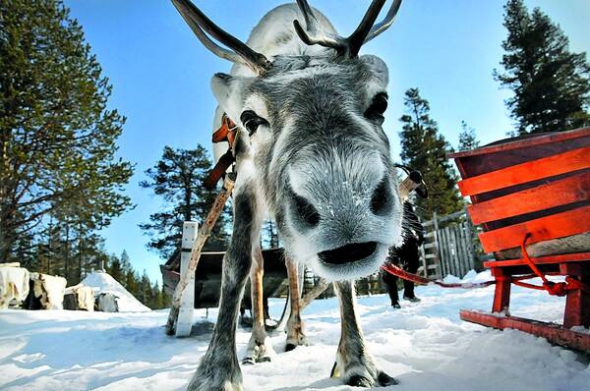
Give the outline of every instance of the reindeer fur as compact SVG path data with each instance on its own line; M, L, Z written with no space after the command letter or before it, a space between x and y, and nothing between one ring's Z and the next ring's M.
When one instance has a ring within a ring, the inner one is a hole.
M260 229L263 218L268 215L275 220L287 254L290 277L294 281L295 262L304 263L321 276L336 282L342 317L342 333L336 359L338 372L346 384L369 387L396 384L395 380L379 370L364 343L355 308L354 279L375 272L384 261L390 246L400 244L402 211L397 185L396 171L390 159L389 142L381 127L381 120L366 115L377 95L386 93L388 78L387 65L376 56L346 56L330 47L305 44L293 27L294 19L304 26L304 16L296 4L287 4L270 11L253 30L247 43L250 48L264 55L273 65L269 67L249 67L236 62L230 74L216 74L212 80L212 89L219 104L213 128L218 129L223 111L238 125L238 136L234 148L238 173L234 195L234 224L231 242L223 262L222 292L218 318L209 347L189 385L188 390L242 390L242 377L236 352L235 335L239 307L247 277L252 276L254 317L261 315L261 298L262 258L259 253ZM256 321L246 357L247 362L268 361L274 353L266 337L263 322ZM306 344L296 304L289 322L288 345ZM326 17L314 9L317 24L328 34L337 33ZM253 111L261 123L253 132L241 118L248 111ZM176 8L186 6L186 1L174 0ZM349 253L359 254L353 259L345 259ZM216 148L216 158L226 151Z

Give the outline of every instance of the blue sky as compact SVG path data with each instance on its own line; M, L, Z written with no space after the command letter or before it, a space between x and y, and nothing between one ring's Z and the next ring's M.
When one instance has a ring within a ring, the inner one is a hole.
M228 72L231 64L216 57L201 46L168 0L64 0L74 18L78 19L84 29L86 38L114 87L110 105L128 117L120 142L119 156L136 164L136 172L126 189L137 207L114 220L111 226L103 231L108 251L119 254L126 249L133 265L139 271L146 269L151 278L161 281L158 255L146 249L147 237L139 230L138 225L163 206L160 200L137 185L145 177L143 172L158 160L165 145L177 148L194 148L199 143L210 149L211 123L216 104L209 87L210 77L214 72ZM389 107L384 128L391 140L393 159L399 156L399 118L403 113L403 94L409 88L418 87L431 106L431 116L438 122L440 131L456 147L462 119L475 128L479 139L485 144L501 138L513 128L503 101L511 94L506 90L502 90L492 76L493 69L498 68L502 55L501 42L507 34L502 24L504 0L405 0L394 24L388 31L363 48L363 53L377 54L384 59L390 68ZM193 0L212 20L245 41L250 30L265 13L286 0L233 1ZM524 0L529 8L538 6L560 25L570 39L570 49L590 52L590 0ZM347 35L355 28L370 2L366 0L309 0L327 15L342 35Z

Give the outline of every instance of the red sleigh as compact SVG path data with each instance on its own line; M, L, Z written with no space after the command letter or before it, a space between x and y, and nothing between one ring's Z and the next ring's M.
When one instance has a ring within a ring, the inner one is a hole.
M461 194L470 197L472 204L468 210L474 224L481 224L484 230L479 236L485 252L494 253L496 260L485 263L485 267L490 268L496 281L495 294L491 313L461 310L461 319L500 329L509 328L517 329L543 337L554 343L578 349L590 351L590 333L576 330L573 326L590 327L590 127L566 132L537 135L451 155L455 160L463 179L459 184ZM532 274L567 276L566 282L558 284L548 282L541 287L550 293L566 297L563 326L509 316L510 291L512 284L531 286L522 282L522 277Z

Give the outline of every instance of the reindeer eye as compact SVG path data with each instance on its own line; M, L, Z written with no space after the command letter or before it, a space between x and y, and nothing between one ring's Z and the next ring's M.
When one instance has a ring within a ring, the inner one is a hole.
M268 121L257 115L254 111L250 110L245 110L241 115L240 119L243 124L249 132L249 135L253 135L256 131L260 125L268 125Z
M373 99L371 104L364 114L365 117L371 120L374 120L382 123L384 119L383 115L387 108L388 104L388 95L385 93L378 93Z

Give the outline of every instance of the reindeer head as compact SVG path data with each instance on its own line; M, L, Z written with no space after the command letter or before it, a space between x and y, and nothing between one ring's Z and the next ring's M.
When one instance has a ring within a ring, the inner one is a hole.
M296 259L309 265L316 273L329 279L351 279L372 273L384 262L389 246L400 243L402 210L398 194L396 173L390 159L389 142L381 127L387 105L388 70L384 62L375 56L358 56L361 46L390 26L402 0L395 0L384 21L374 24L386 0L374 0L358 28L347 38L339 37L322 15L313 11L306 1L298 0L300 14L304 17L305 27L295 19L293 30L306 45L318 44L325 49L312 55L282 55L266 58L218 27L188 0L172 0L198 38L214 53L252 70L234 75L218 74L213 77L212 86L220 106L240 127L240 137L253 163L256 179L277 222L280 235L288 253ZM208 37L213 37L232 50L222 49Z

